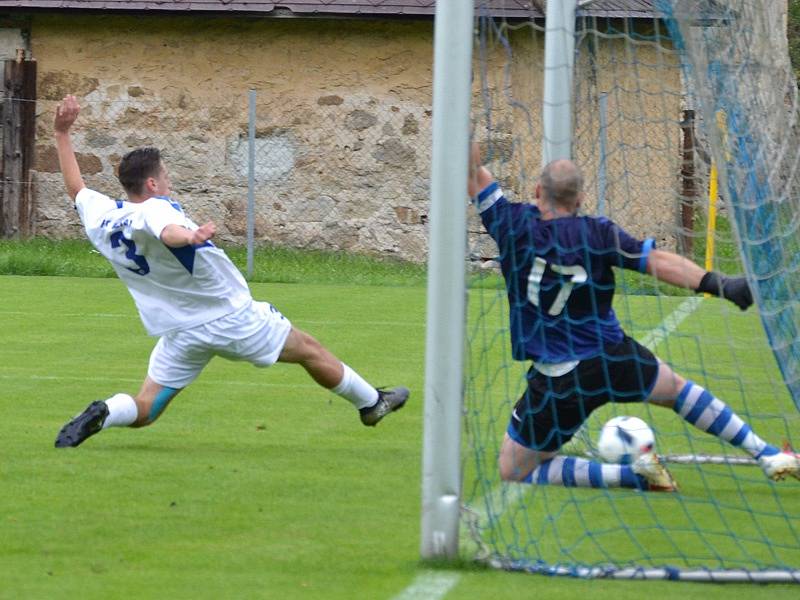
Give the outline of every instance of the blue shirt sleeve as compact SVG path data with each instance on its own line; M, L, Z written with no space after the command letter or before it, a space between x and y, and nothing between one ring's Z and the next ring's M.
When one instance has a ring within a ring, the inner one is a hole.
M504 195L497 181L494 181L481 191L473 198L473 202L478 212L481 216L498 203L506 202Z
M632 236L614 222L601 217L597 222L601 227L604 249L612 262L612 266L616 266L645 273L648 255L655 246L655 238L649 238L639 240Z
M516 229L523 227L528 218L538 218L541 214L536 206L525 203L509 202L506 198L497 181L494 181L472 199L486 230L495 241L502 253L505 241L509 235L513 236Z
M500 247L508 226L507 218L508 208L508 203L498 182L494 181L480 192L477 196L473 198L473 202L481 218L483 224L486 230Z

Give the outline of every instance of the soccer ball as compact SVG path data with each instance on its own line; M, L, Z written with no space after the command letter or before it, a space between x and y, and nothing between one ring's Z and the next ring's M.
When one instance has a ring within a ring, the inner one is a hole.
M601 459L607 463L624 464L633 463L639 456L653 450L655 442L654 433L650 427L640 418L627 416L618 416L609 420L602 428L597 446L598 453Z

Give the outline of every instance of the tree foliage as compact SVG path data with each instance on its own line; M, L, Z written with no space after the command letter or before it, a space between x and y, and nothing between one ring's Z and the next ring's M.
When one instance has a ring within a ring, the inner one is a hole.
M788 0L788 29L787 33L791 63L797 80L800 81L800 0Z

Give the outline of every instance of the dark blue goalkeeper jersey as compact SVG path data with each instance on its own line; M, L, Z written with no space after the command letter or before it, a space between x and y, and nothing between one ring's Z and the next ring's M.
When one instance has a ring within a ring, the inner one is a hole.
M612 266L645 272L649 252L655 245L653 239L637 240L607 218L572 216L543 220L539 209L532 204L508 202L496 181L481 192L475 202L486 230L497 243L502 271L505 278L510 308L510 327L513 357L517 360L529 359L543 363L559 363L590 358L603 352L604 345L622 342L624 334L611 305L616 285Z

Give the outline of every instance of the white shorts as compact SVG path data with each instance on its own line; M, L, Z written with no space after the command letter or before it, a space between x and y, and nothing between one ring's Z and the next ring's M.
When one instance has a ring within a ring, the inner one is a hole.
M215 355L237 361L247 361L258 367L268 367L276 362L284 346L291 329L291 322L269 303L254 301L242 309L205 324L168 334L160 338L151 354L148 371L149 377L160 385L180 389L190 384Z

